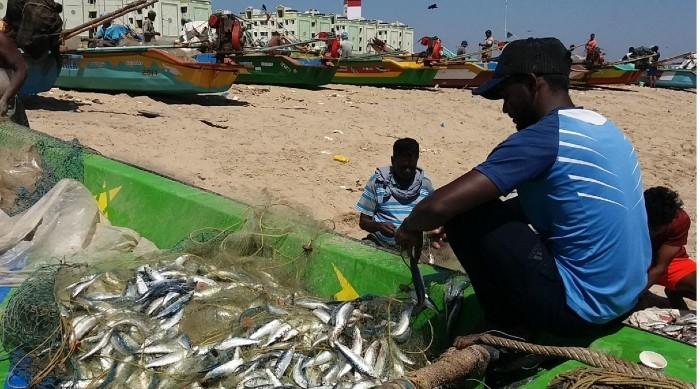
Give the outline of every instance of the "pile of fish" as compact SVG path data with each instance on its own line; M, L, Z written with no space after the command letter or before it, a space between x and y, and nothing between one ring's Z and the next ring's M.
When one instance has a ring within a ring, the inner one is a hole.
M648 308L647 309L635 312L626 320L626 323L639 328L673 338L692 345L697 345L697 320L696 313L688 311L680 311L676 309Z
M188 272L185 255L166 265L143 266L135 270L127 280L108 272L89 275L66 287L64 292L70 296L61 306L62 315L69 326L68 344L72 352L70 372L62 388L110 387L115 385L133 388L211 387L260 388L370 388L388 380L404 376L405 372L426 363L424 355L409 351L417 348L410 324L414 303L369 296L349 302L329 302L294 295L276 296L261 305L253 292L238 317L229 317L231 324L225 333L195 344L183 329L184 320L194 320L201 326L209 326L206 317L197 318L197 311L189 312L188 307L197 303L222 304L220 297L223 293L244 286L252 291L264 290L264 285L233 271Z

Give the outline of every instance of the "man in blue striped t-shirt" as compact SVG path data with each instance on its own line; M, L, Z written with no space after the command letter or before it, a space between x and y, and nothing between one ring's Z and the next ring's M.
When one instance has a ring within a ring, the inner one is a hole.
M396 141L393 146L393 154L391 158L391 166L378 168L368 181L356 208L360 213L360 228L370 233L365 239L387 248L395 248L394 234L396 230L419 202L432 193L434 189L430 180L417 165L419 154L419 145L416 140L409 138L404 138Z

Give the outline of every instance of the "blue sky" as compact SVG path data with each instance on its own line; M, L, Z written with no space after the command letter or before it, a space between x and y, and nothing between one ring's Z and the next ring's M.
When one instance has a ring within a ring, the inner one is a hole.
M567 45L585 43L590 32L595 32L601 47L605 49L607 59L615 60L625 54L629 46L659 45L663 57L696 50L696 1L689 0L508 0L508 30L518 37L534 37L555 36ZM505 0L363 0L363 17L393 21L399 20L414 27L417 37L425 35L438 35L452 51L460 41L468 40L470 48L474 48L486 29L492 29L498 39L504 38L504 22ZM300 10L314 8L327 13L342 13L342 0L254 0L258 2L232 0L213 0L213 9L227 9L238 12L249 6L260 8L264 2L269 10L280 4ZM428 11L427 6L434 3L438 3L438 9Z

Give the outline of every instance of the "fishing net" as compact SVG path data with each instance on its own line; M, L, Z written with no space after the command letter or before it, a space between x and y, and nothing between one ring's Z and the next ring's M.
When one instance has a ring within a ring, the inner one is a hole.
M12 359L14 366L34 384L51 382L47 378L77 385L107 386L118 383L132 387L175 387L200 382L218 381L225 387L268 379L262 375L284 361L285 350L294 349L289 365L278 378L282 383L295 384L294 373L296 368L321 356L332 354L331 360L304 369L304 378L319 384L325 379L332 380L332 369L347 370L348 360L328 337L333 330L335 319L321 320L306 300L324 307L325 314L335 317L343 303L316 299L304 287L315 241L328 229L309 218L307 213L284 204L275 203L264 207L251 207L239 223L223 229L210 228L193 231L172 249L144 259L122 254L78 264L44 267L30 276L12 297L2 317L2 340L6 351L24 356ZM364 359L370 347L383 358L379 379L395 378L426 363L425 352L431 341L431 332L412 330L403 317L409 318L413 310L411 300L386 297L366 296L351 303L349 323L333 339ZM288 326L284 336L268 345L262 346L273 334L264 334L260 345L239 348L222 348L222 343L233 338L247 338L266 325L275 321ZM154 299L139 300L139 278L156 285L159 277L177 280L171 291ZM239 357L246 363L240 369L252 369L246 376L243 371L206 378L215 369ZM165 305L157 306L167 298L172 306L181 298L185 300L178 314L165 313ZM358 372L360 368L351 364L343 379L359 380L371 377ZM184 352L187 356L160 366L159 359ZM146 353L148 347L164 347L162 352ZM94 317L89 326L84 323Z

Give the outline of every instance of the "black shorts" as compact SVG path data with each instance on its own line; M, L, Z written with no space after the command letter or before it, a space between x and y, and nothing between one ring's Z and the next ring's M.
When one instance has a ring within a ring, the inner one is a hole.
M521 210L518 198L503 202L499 200L488 203L455 218L446 225L446 231L451 247L470 278L478 300L485 314L487 320L507 326L525 327L533 331L543 330L559 335L567 336L587 334L608 327L594 324L583 319L569 307L566 301L566 291L555 260L542 240L530 227Z

